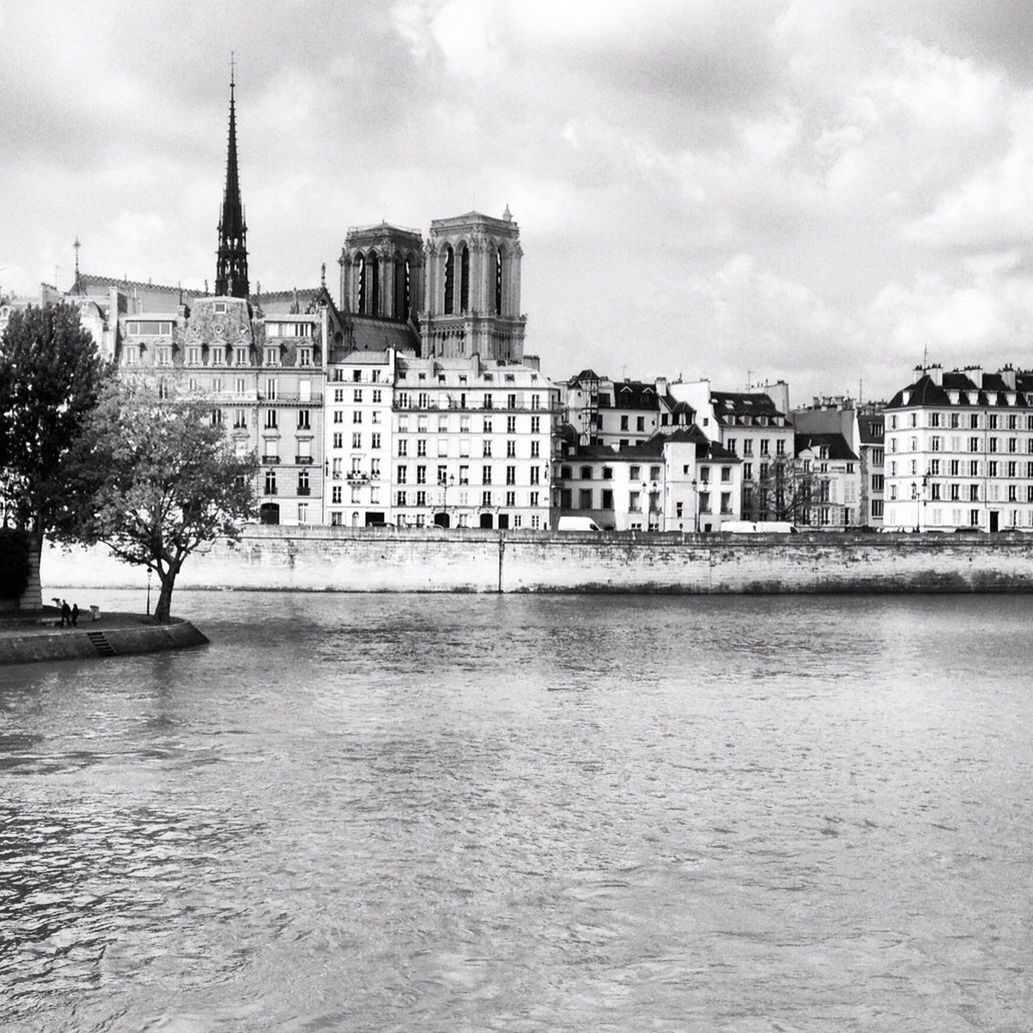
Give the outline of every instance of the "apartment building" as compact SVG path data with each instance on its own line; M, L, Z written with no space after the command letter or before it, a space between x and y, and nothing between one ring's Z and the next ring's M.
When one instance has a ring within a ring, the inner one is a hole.
M1006 529L1033 530L1033 374L1008 367L992 373L975 366L946 373L940 366L916 367L916 380L896 393L885 409L886 488L884 526L890 530L951 531L971 528L994 533Z

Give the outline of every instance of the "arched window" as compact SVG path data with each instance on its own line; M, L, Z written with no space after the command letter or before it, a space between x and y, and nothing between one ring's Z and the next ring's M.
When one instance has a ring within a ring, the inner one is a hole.
M495 288L494 292L495 302L495 313L502 315L503 280L503 257L501 248L497 247L494 250L494 262L495 266L494 273Z
M366 284L365 280L366 268L366 263L364 255L358 254L355 266L355 311L359 314L365 313L366 291Z
M380 314L379 279L379 258L376 251L371 251L369 258L369 267L368 271L370 280L369 289L370 306L367 314L376 316Z
M470 255L469 248L464 244L460 253L461 257L460 263L461 273L460 296L460 311L466 313L469 309L469 290L470 268Z
M397 319L408 319L410 303L410 267L409 256L398 255L395 260L394 267L394 307L391 315Z
M446 245L444 255L444 299L443 310L446 315L454 312L454 295L455 261L453 249L450 245Z

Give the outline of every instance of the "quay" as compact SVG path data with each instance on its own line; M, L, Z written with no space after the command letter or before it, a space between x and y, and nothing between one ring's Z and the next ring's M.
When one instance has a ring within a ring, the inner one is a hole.
M177 578L176 590L256 590L368 592L788 594L939 592L1033 592L1033 534L894 534L857 532L737 535L648 532L587 532L421 528L362 528L258 525L247 527L239 542L217 541L207 552L192 555ZM145 589L143 569L124 566L100 550L47 550L42 557L41 575L48 592L57 586Z

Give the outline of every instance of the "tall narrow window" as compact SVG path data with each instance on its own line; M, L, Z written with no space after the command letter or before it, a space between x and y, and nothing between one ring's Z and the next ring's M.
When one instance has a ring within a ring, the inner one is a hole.
M470 268L470 254L469 249L464 243L461 253L461 258L460 311L466 313L469 309L469 290Z
M443 310L446 315L454 312L454 295L455 261L453 249L450 245L446 245L444 256L444 301Z
M502 315L503 274L502 269L503 265L501 248L494 248L495 270L495 312Z
M367 314L376 316L380 314L379 279L379 258L376 252L370 252L368 273L370 280L369 294L370 300L370 307Z
M365 313L366 295L366 263L364 255L359 255L356 262L356 281L357 295L355 300L356 306L356 311L361 314Z

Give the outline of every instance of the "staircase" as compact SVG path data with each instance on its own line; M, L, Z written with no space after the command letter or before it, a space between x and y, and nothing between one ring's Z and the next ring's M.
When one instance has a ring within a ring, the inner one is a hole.
M115 655L115 651L107 640L103 632L99 631L88 631L87 635L91 643L94 647L98 655L102 657L109 657Z

